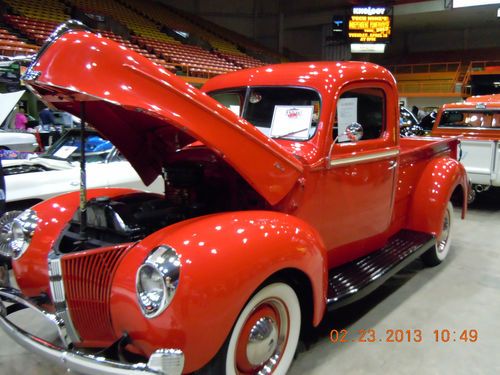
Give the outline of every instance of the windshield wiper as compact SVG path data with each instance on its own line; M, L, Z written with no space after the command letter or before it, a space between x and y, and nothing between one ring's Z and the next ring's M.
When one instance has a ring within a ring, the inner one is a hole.
M277 135L272 135L271 138L281 138L290 136L294 134L299 133L310 129L309 128L308 126L307 128L305 128L298 130L283 134Z

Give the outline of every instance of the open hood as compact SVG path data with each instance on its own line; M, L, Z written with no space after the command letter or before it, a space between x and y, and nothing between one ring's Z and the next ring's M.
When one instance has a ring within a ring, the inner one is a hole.
M0 124L2 124L10 113L14 108L21 98L25 91L21 89L21 91L0 94Z
M50 38L24 76L27 86L45 102L49 102L59 109L81 117L84 109L85 120L107 137L125 156L133 166L146 184L150 183L162 172L162 168L169 155L197 139L216 152L244 178L271 204L276 204L289 192L302 172L302 164L273 140L265 136L253 126L214 100L173 74L154 64L146 58L112 41L85 30L73 30L65 23Z

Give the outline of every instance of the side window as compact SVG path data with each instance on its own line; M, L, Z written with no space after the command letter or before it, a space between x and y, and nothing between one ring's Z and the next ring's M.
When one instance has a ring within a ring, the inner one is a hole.
M383 90L378 88L359 88L344 92L340 97L337 103L336 119L334 127L334 138L338 134L343 135L347 126L353 123L359 123L363 128L363 136L361 140L375 139L381 137L385 129L385 104L386 100ZM348 140L341 136L339 142Z
M241 90L238 90L225 92L215 93L211 95L214 99L218 101L239 116L241 116L242 105L245 94L245 89Z

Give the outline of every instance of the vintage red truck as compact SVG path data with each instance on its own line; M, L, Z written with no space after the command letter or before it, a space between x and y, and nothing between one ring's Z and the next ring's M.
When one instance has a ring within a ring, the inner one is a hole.
M262 373L285 374L293 359L301 330L319 324L326 310L340 307L367 294L419 256L430 265L442 263L450 248L454 201L466 210L467 178L464 168L456 159L457 139L399 138L399 113L398 94L393 76L382 66L360 62L290 63L240 71L210 79L200 91L141 56L113 42L69 23L57 30L26 73L24 82L43 100L64 111L77 114L117 145L147 184L161 174L165 179L165 196L114 188L89 190L83 203L78 193L65 194L37 204L16 218L11 232L12 267L19 289L8 287L0 289L2 311L0 325L18 344L78 372L95 374ZM58 327L62 344L55 344L29 334L11 320L11 314L24 307L40 314Z
M469 203L475 199L476 195L491 188L500 186L500 94L472 96L462 103L446 104L438 111L431 135L443 137L459 137L461 141L459 155L461 163L464 165L472 184L469 196Z

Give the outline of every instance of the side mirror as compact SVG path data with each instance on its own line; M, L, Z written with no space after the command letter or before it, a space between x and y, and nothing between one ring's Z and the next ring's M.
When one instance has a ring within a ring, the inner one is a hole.
M361 124L354 122L346 127L346 130L335 138L330 147L326 160L327 165L326 166L327 170L331 165L331 156L333 149L334 145L337 143L339 138L345 135L349 141L354 142L359 141L363 136L363 128Z
M362 125L355 122L349 125L348 125L345 131L345 134L349 140L353 142L358 141L363 137L363 133L364 133Z

